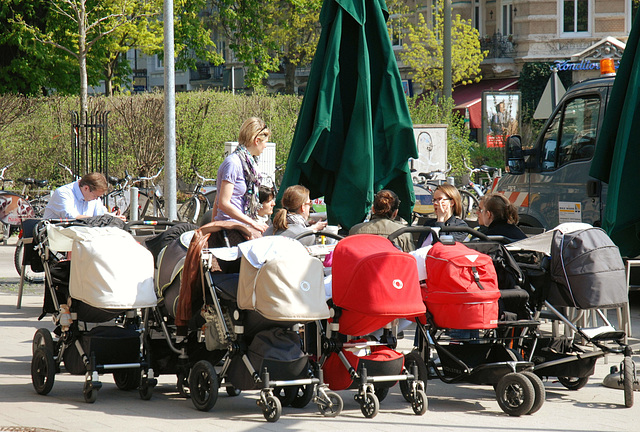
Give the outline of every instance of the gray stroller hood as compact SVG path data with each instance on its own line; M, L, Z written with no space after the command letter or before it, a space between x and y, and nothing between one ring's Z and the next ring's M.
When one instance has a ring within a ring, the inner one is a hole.
M548 294L548 301L555 306L568 306L584 309L610 307L617 307L628 302L625 267L618 248L602 229L591 227L570 232L554 231L551 247L551 260L550 273L555 286L551 288Z

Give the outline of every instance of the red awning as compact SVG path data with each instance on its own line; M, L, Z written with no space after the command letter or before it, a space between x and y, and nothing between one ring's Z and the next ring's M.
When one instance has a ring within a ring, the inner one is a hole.
M482 106L481 102L482 92L486 90L500 91L509 90L518 90L518 78L510 78L508 79L491 79L483 80L478 83L457 87L453 90L452 95L455 105L454 109L459 110L464 117L466 109L469 114L469 128L482 128Z

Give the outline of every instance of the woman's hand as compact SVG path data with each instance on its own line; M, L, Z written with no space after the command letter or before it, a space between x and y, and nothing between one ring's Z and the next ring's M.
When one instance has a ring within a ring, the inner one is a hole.
M328 224L327 221L320 221L309 227L315 232L322 231L327 225Z
M252 220L250 224L251 226L252 227L261 233L264 233L268 227L268 225L267 224L255 221Z

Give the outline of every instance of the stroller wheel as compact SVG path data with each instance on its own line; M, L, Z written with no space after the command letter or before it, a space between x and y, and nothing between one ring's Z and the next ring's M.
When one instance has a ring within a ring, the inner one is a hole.
M241 394L241 390L236 388L232 386L227 386L226 389L228 396L233 397L239 396Z
M217 401L219 386L217 374L213 366L208 361L202 360L193 365L189 378L189 384L191 399L195 407L201 411L207 411L211 410Z
M127 391L137 389L140 383L140 369L124 369L120 370L117 370L113 372L114 381L117 387L121 390Z
M84 399L86 403L94 403L97 399L98 390L95 388L90 388L92 389L87 389L83 391L83 393Z
M558 381L566 388L573 391L578 390L584 387L589 381L589 377L580 377L582 378L574 377L558 377Z
M46 395L50 392L53 386L55 379L56 364L52 353L43 347L39 347L34 353L31 364L31 375L34 388L38 394Z
M633 359L629 356L625 356L622 363L623 379L624 397L625 403L625 407L629 408L633 406L634 402L634 373L635 369Z
M412 363L416 365L418 369L418 375L417 379L422 381L426 389L428 377L428 370L426 365L418 351L415 350L405 355L404 365L411 374ZM413 401L413 396L408 381L404 380L399 382L399 385L402 395L407 402L412 403Z
M313 398L314 385L304 385L298 387L297 390L296 395L294 399L291 403L291 406L295 408L304 408L310 403Z
M533 405L531 409L527 414L532 414L538 411L542 406L546 398L546 391L544 385L542 381L535 373L529 371L520 372L526 377L527 377L533 386L534 390L534 401Z
M276 422L280 418L282 411L282 406L279 399L272 395L266 396L266 402L263 407L263 414L265 418L268 422Z
M381 402L388 396L390 389L387 387L378 387L376 388L375 389L375 394L379 401L380 402Z
M499 405L504 412L511 416L518 416L526 414L532 409L535 399L535 392L533 386L527 377L519 373L510 373L503 376L499 381L496 388L496 397Z
M361 406L361 410L363 414L366 418L374 418L378 414L379 408L379 401L377 397L374 393L367 393L361 397L359 401Z
M318 400L317 404L319 412L326 417L335 417L340 414L343 408L343 401L341 397L335 392L327 391L325 394L328 400L328 402L322 399Z
M415 399L411 403L412 409L416 415L423 415L426 413L428 406L428 401L426 393L422 390L417 390Z
M190 398L189 385L187 377L182 373L177 374L177 388L180 395L181 396L187 399Z
M273 392L280 402L283 407L291 405L295 399L297 395L298 390L298 386L290 386L286 387L276 387Z
M34 335L32 345L32 354L34 354L39 347L43 347L53 355L54 351L54 344L53 339L49 330L44 328L39 328Z

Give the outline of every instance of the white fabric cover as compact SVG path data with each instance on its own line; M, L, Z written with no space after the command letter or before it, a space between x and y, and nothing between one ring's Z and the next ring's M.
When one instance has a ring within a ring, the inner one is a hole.
M589 224L572 222L573 223L563 223L550 230L540 234L506 245L506 249L515 251L519 250L534 251L543 253L550 257L551 254L551 247L554 234L555 231L559 231L562 233L572 232L577 230L590 228L593 227Z
M238 285L237 300L238 306L242 309L255 310L268 320L281 321L304 322L329 318L329 310L325 300L324 268L320 260L309 255L305 247L299 242L290 238L278 236L270 236L242 243L239 246L242 256Z
M106 309L118 309L141 308L155 306L157 301L154 289L154 268L153 255L128 233L116 227L82 227L74 226L66 228L52 227L56 233L72 241L71 267L69 284L70 296L75 299L83 301L91 306Z

